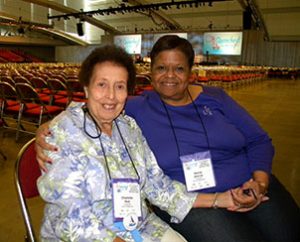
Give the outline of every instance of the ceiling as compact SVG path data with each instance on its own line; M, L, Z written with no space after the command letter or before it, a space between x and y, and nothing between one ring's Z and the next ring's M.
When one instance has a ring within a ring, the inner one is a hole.
M191 32L222 31L230 31L243 30L245 26L243 17L246 7L250 7L252 15L251 29L261 29L269 41L300 41L300 0L245 0L193 1L192 5L189 0L184 1L178 0L86 0L0 0L0 21L1 29L0 42L22 41L20 43L34 41L53 45L86 44L100 43L103 36L108 35L140 33ZM122 10L139 5L151 5L169 3L172 7L159 7L157 11L154 8L127 12ZM83 25L84 36L78 36L77 25L80 21ZM113 12L109 10L114 8L121 10ZM20 33L20 25L24 31Z

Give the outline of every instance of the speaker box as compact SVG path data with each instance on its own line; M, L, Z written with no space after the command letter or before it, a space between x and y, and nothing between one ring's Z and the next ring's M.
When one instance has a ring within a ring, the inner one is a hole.
M252 20L251 11L247 10L243 12L243 28L244 30L248 30L251 29L252 25Z
M84 34L83 30L83 26L82 23L77 23L77 32L79 36L83 36Z

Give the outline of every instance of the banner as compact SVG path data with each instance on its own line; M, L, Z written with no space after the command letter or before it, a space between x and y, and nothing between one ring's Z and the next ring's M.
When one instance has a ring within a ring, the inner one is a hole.
M139 33L138 35L123 35L115 36L114 39L114 44L123 48L130 54L141 54L141 47L142 37Z
M204 33L204 39L203 54L216 55L241 55L242 43L242 32L206 32L208 33Z

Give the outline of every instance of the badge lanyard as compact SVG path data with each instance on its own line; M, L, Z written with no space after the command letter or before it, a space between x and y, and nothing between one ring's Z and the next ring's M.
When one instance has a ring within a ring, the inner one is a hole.
M190 98L196 113L199 118L204 131L206 141L207 145L207 151L203 151L194 153L195 154L182 155L180 149L179 144L173 123L169 112L165 103L161 100L167 114L168 119L174 136L179 158L181 159L187 190L190 191L196 191L202 189L213 187L216 185L212 164L210 152L210 145L206 129L203 121L196 105L193 100L188 90L188 94Z
M181 152L180 149L179 144L175 130L170 114L165 103L161 100L162 103L167 115L172 131L173 135L175 139L176 146L177 148L179 158L181 156ZM195 111L200 120L202 128L203 128L204 133L207 145L207 149L210 150L210 145L208 137L206 128L205 127L204 123L197 107L193 100L189 91L188 90L188 94L190 98L193 105Z
M83 109L84 115L84 131L90 138L95 139L99 139L100 144L102 152L104 157L105 163L108 173L109 178L110 180L112 179L110 171L108 164L107 158L102 141L101 137L102 133L101 129L94 118L90 113L87 107L85 106L81 109ZM139 183L140 181L140 177L137 170L132 158L130 154L124 139L119 127L116 121L113 122L115 123L119 134L121 138L123 144L128 155L133 168L137 176ZM87 130L86 127L86 114L88 114L91 118L96 128L97 134L96 136L91 135Z
M83 107L84 117L84 131L90 138L99 140L110 182L113 192L113 202L114 224L119 230L124 231L129 231L131 234L135 242L141 242L142 238L139 231L137 230L138 222L141 217L141 213L140 188L140 177L136 167L130 154L122 134L118 125L116 121L114 121L123 144L128 155L133 168L138 179L127 178L113 179L110 171L107 158L101 137L102 133L101 129L98 124L94 118L90 113L86 106ZM90 116L96 128L97 134L96 136L91 135L86 128L86 117L87 113Z

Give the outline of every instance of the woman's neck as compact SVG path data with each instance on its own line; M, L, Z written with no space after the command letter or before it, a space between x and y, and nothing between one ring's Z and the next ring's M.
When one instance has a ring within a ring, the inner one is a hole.
M189 85L188 89L190 96L193 99L190 101L193 101L197 99L199 95L203 92L203 87L199 85Z
M189 85L185 92L184 93L181 98L175 99L170 99L161 97L162 100L167 104L173 106L184 106L189 104L196 99L203 90L202 86Z
M101 129L101 131L111 137L112 135L112 122L108 122L106 123L107 122L102 123L98 122L98 124Z
M112 122L114 121L107 121L102 122L98 120L97 119L90 110L91 109L88 109L88 113L93 121L98 127L101 131L102 132L108 135L109 136L113 135L112 134Z

